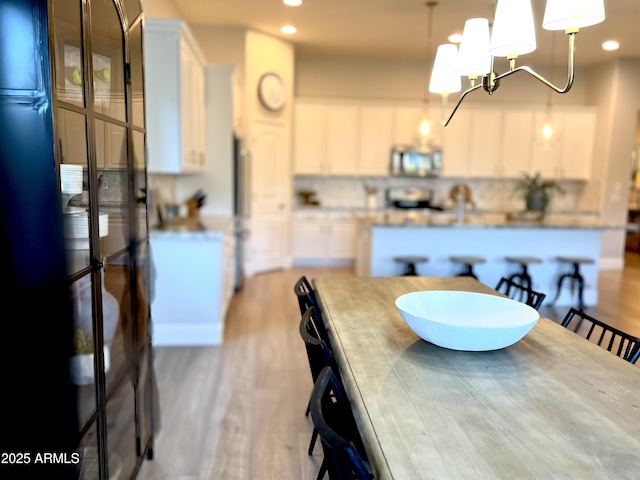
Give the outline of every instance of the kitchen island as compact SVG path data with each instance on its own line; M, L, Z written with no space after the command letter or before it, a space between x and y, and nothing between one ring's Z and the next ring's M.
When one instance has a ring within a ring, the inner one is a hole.
M435 214L386 212L358 215L358 243L356 261L356 275L362 276L384 277L401 275L404 267L392 259L397 256L412 255L429 257L429 262L418 265L419 275L438 277L454 276L461 271L461 266L449 260L452 255L479 256L486 258L486 263L474 266L479 281L494 288L502 276L509 276L519 271L519 266L505 260L506 256L537 256L543 263L530 266L529 272L533 280L533 288L546 294L545 303L549 303L555 295L559 276L570 271L572 266L556 261L557 256L576 256L593 258L595 263L581 266L581 272L585 280L584 299L585 305L590 306L597 304L597 284L602 234L605 229L625 229L626 225L607 223L594 218L574 216L550 216L541 221L517 220L508 220L506 214L468 214L461 222L452 214ZM577 304L566 282L555 305L568 306Z

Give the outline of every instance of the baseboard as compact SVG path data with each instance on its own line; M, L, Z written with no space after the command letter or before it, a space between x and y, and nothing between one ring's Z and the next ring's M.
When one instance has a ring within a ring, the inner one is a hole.
M624 257L601 257L599 260L599 270L624 270Z
M154 346L214 346L222 344L223 334L223 325L195 325L173 324L168 325L164 324L153 324L152 329L152 342Z
M351 259L331 259L324 258L322 259L292 259L292 266L301 267L353 267L355 264L355 260Z

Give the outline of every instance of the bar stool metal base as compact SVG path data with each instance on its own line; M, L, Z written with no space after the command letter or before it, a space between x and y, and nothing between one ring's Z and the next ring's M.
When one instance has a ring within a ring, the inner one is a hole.
M519 284L526 288L531 289L533 285L532 278L528 270L528 266L531 264L538 264L542 263L542 260L536 257L520 256L508 256L504 258L509 262L520 264L521 270L507 278L510 279L508 280Z
M580 271L580 264L592 264L596 262L591 258L583 257L566 257L562 256L557 258L558 261L572 264L572 271L561 275L558 280L556 294L554 298L548 305L553 305L558 300L564 280L569 279L572 296L574 291L576 281L578 288L578 292L577 301L579 310L584 312L583 290L584 292L584 279Z
M400 256L392 258L396 262L405 264L405 268L402 276L418 276L416 268L416 264L421 263L427 262L429 260L428 257L418 256Z
M479 280L473 269L474 264L478 264L485 263L486 259L482 257L472 256L451 256L450 259L451 261L462 264L463 270L456 276L468 276L472 277L477 280Z

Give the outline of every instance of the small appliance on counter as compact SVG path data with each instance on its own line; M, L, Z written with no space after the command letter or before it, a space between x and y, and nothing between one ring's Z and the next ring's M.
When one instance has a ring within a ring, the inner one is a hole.
M385 197L387 206L400 209L429 209L440 210L440 208L432 204L433 200L433 190L419 187L388 187L385 193Z
M442 152L440 148L431 146L418 148L410 145L395 145L391 150L390 174L394 176L438 177L441 173L442 165Z

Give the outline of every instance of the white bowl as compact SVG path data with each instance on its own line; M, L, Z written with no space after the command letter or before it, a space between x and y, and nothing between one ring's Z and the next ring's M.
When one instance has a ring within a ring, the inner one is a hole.
M539 318L539 313L533 308L523 303L502 296L462 291L420 291L406 294L397 298L395 302L396 307L407 325L421 338L431 343L448 349L468 351L480 351L495 350L507 347L522 339L535 325Z

